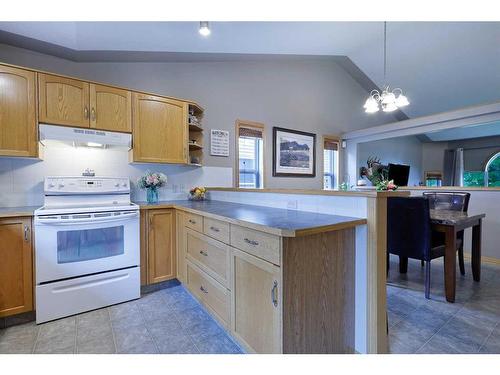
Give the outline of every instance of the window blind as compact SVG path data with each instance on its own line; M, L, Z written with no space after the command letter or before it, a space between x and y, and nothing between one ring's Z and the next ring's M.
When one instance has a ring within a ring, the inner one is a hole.
M337 151L338 149L338 142L330 140L325 139L324 142L324 149L327 150Z
M259 138L263 138L262 131L263 130L255 128L247 127L239 127L239 132L238 136L241 137L248 137Z

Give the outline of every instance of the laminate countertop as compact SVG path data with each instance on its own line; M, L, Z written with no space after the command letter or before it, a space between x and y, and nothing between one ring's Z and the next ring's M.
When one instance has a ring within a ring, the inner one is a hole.
M24 206L20 207L0 207L0 218L4 218L19 217L33 216L35 210L41 207L39 206Z
M202 201L176 200L174 201L164 201L157 204L151 205L144 202L136 202L142 210L165 208L174 208L224 221L281 236L288 237L292 237L348 228L366 224L368 220L361 218L316 213L312 212L282 209L228 202L208 200Z

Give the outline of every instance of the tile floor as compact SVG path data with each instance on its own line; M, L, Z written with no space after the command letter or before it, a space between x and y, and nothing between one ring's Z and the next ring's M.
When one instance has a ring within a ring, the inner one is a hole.
M0 330L0 353L116 353L204 353L233 354L242 353L241 349L182 286L175 286L144 295L141 299L38 325L33 322Z
M431 262L431 300L424 298L424 270L419 261L409 260L408 271L406 275L399 274L397 257L391 256L390 270L387 289L388 299L389 341L390 353L500 353L500 266L482 263L481 282L473 282L470 263L466 261L466 275L462 277L457 269L456 303L447 303L444 296L443 261L438 259Z

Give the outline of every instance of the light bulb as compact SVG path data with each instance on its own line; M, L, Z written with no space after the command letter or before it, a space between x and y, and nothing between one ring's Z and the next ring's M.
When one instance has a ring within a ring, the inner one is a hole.
M384 91L382 95L382 101L381 99L382 104L394 104L395 100L395 95L391 92Z
M402 94L401 94L395 99L395 103L397 107L403 107L409 105L409 102L406 96Z
M378 106L378 103L376 99L371 96L366 100L366 101L363 107L364 108L366 109L370 107L377 106Z
M374 113L379 111L379 106L377 105L373 106L370 106L365 109L365 112L368 113Z
M394 102L390 103L384 104L382 104L382 110L385 112L391 112L397 110L398 108Z
M199 32L202 36L209 36L211 32L208 21L200 21Z

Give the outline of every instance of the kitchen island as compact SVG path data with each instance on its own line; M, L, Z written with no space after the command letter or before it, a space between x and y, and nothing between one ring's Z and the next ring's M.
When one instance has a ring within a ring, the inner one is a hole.
M221 201L168 201L153 205L139 203L143 213L147 215L156 211L169 215L168 210L176 210L177 277L207 309L249 352L264 353L353 353L355 349L355 227L367 224L366 219ZM152 272L156 271L150 255L146 260ZM147 226L155 226L154 218L142 222ZM155 242L155 235L143 236Z

